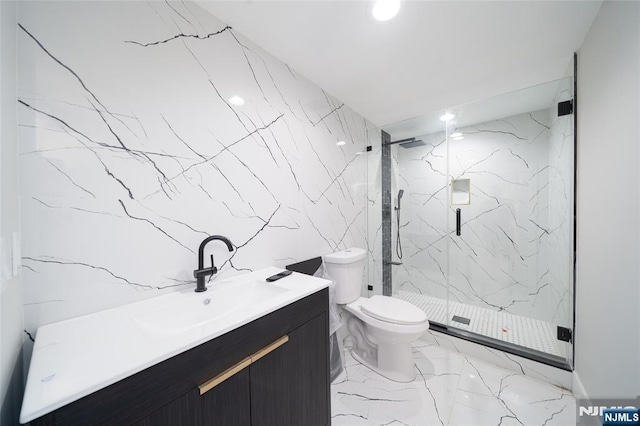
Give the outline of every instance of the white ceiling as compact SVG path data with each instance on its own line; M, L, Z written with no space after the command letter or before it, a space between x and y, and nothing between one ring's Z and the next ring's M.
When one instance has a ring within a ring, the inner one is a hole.
M197 1L201 6L379 126L384 126L444 108L485 98L561 78L569 67L573 52L578 50L600 7L601 1L405 1L398 16L388 22L376 22L367 14L372 4L368 1L203 1Z

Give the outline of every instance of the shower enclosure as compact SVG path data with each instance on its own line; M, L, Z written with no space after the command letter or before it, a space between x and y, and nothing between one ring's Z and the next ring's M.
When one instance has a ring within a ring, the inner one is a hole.
M381 211L380 228L372 227L369 237L371 250L380 250L370 266L369 276L381 275L382 292L408 301L424 309L434 329L570 370L572 363L574 222L574 151L573 78L566 78L475 103L452 108L385 127L379 159L380 183L380 205L370 191L370 220L376 216L374 209Z

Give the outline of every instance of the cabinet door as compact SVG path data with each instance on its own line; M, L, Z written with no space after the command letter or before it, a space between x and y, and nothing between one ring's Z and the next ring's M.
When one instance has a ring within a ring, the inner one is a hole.
M251 425L250 406L249 370L247 367L201 395L198 387L172 402L135 424L135 426L245 426Z
M198 399L200 396L198 390L194 390L186 394L161 408L155 412L135 424L135 426L191 426L198 425Z
M249 379L250 381L249 368L245 368L202 395L198 395L200 419L199 425L206 426L218 425L223 426L249 426L251 423L250 390Z
M251 381L251 425L256 426L290 425L321 426L329 424L330 414L328 339L328 318L326 312L301 326L288 334L289 342L250 365Z

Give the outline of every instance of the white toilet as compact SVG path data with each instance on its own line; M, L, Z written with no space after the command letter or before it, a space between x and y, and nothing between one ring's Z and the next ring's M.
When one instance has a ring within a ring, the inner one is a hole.
M405 382L414 381L416 374L410 342L418 338L428 330L429 326L426 315L422 310L407 302L391 297L376 295L370 298L361 297L362 280L365 262L366 250L359 248L351 248L346 250L323 256L326 273L336 282L335 295L336 303L343 306L352 316L348 319L348 329L355 342L351 352L355 359L382 375L394 381Z

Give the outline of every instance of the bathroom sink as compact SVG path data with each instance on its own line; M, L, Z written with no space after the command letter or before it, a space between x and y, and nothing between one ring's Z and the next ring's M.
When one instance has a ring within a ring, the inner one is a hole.
M201 293L196 293L192 290L182 291L166 296L160 305L140 314L134 318L135 322L144 328L159 331L183 331L190 328L201 326L224 316L241 311L247 307L256 304L264 303L275 297L286 293L289 289L258 280L250 280L243 282L235 282L217 287L215 283L209 287L208 291Z
M225 334L325 288L331 281L296 273L272 283L265 280L272 275L282 272L281 268L269 267L257 271L211 282L205 292L195 293L195 284L190 288L39 327L34 345L22 408L21 420L25 423L188 350Z

